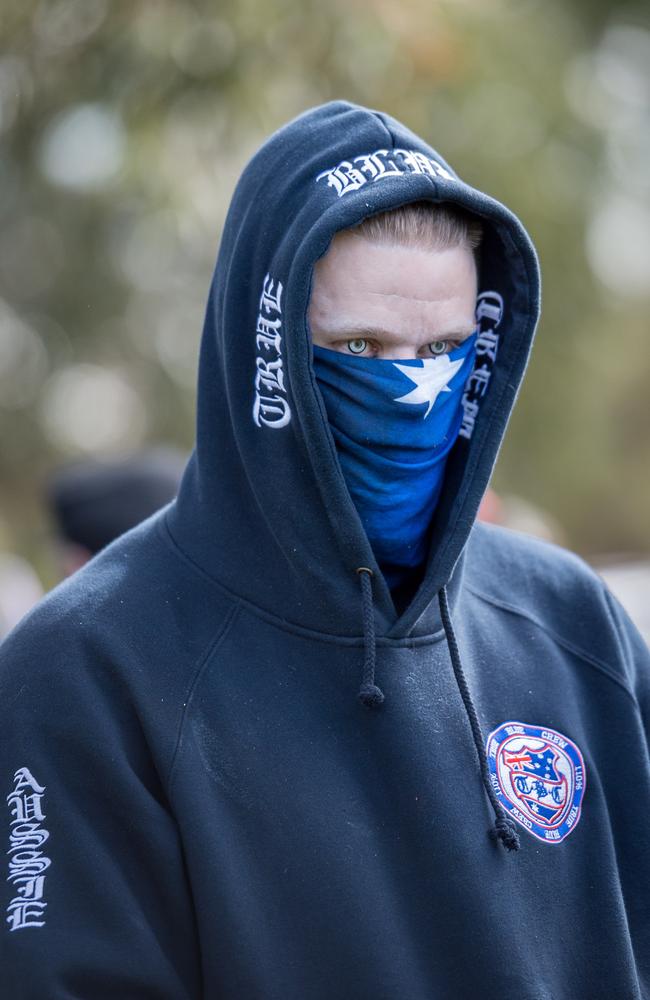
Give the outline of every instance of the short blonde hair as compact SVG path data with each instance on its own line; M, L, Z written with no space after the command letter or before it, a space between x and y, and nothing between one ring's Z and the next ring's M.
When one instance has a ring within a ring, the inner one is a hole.
M483 227L480 218L450 202L436 203L425 201L416 201L367 218L347 231L362 236L371 241L390 245L409 246L440 250L461 246L474 252L476 257L483 234Z

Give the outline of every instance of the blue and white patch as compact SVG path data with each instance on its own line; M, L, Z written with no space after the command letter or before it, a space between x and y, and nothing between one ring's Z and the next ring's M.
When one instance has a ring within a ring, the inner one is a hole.
M486 747L492 785L502 805L513 818L531 834L546 843L559 843L571 833L579 821L586 782L585 766L581 752L574 742L555 730L508 720L488 735Z

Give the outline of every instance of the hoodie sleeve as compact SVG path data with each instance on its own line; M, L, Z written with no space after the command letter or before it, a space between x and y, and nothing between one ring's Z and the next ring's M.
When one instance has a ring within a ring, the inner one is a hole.
M45 604L0 647L0 763L6 806L2 825L5 863L4 924L0 954L3 996L18 1000L189 1000L201 997L200 964L191 896L186 878L179 834L150 755L127 687L99 642L83 639L84 621L63 623Z

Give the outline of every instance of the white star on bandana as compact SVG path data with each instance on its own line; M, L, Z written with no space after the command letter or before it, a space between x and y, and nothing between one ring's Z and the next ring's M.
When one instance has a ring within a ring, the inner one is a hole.
M393 365L414 383L417 387L405 395L397 398L393 401L414 405L428 403L428 407L423 419L428 416L440 392L449 392L448 383L464 363L462 359L452 362L447 355L437 358L423 359L421 368L397 364Z

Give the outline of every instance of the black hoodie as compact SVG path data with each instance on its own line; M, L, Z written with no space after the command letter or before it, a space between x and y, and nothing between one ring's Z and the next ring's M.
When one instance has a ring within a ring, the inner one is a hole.
M309 111L271 137L244 170L230 206L207 308L200 364L197 443L176 502L122 538L46 598L1 647L0 758L6 791L7 921L2 937L2 996L16 1000L610 1000L650 996L650 767L647 736L650 678L647 648L600 581L579 559L555 547L474 522L527 361L538 312L538 270L530 241L518 220L503 206L465 184L427 143L384 114L337 101ZM467 384L462 432L450 455L422 584L402 614L397 613L344 482L313 371L306 315L313 266L336 232L371 214L422 199L456 203L482 216L486 227L478 311L477 376Z

